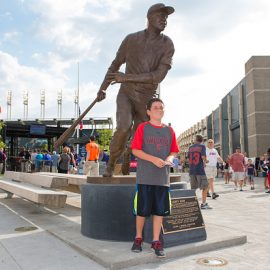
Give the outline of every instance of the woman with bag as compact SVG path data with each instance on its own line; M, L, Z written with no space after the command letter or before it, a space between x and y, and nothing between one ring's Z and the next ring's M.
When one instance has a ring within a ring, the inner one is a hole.
M62 173L67 174L68 172L70 160L71 159L68 153L69 151L69 147L64 147L63 152L60 156L58 166L58 173Z

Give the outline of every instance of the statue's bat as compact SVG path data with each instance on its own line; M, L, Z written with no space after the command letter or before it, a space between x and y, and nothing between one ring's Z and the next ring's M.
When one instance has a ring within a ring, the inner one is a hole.
M98 97L95 98L95 99L85 110L73 124L60 136L54 144L54 149L58 149L70 136L74 131L76 128L80 123L85 116L92 108L96 103L98 101Z

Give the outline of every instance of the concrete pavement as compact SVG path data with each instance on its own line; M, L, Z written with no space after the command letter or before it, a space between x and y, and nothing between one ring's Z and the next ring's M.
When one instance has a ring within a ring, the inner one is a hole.
M44 209L39 209L33 204L20 198L14 198L10 200L3 199L4 194L0 192L0 269L23 269L27 270L38 269L106 269L102 266L113 268L139 269L213 269L196 263L198 259L204 257L220 257L228 261L227 265L223 266L222 269L270 269L269 250L268 242L270 238L269 227L270 222L269 207L270 195L264 193L262 185L262 178L255 178L256 190L252 191L246 188L244 192L234 191L232 183L226 186L221 178L216 180L216 189L221 197L215 200L210 199L209 204L213 206L213 210L203 210L203 216L205 221L211 249L205 244L197 243L189 248L193 250L197 249L198 254L186 257L190 253L184 251L188 246L183 246L167 249L168 259L162 261L157 259L150 252L147 243L142 254L134 254L129 251L132 243L119 243L93 240L80 235L80 199L78 195L69 193L68 200L70 204L62 210ZM202 253L204 249L205 251L223 247L214 244L215 239L218 235L219 241L227 237L234 239L247 235L247 244L215 250L210 252ZM15 232L17 227L35 226L37 230L26 232ZM125 259L125 263L130 261L132 264L108 264L112 262L121 262L121 257ZM136 259L141 265L131 267L126 266L136 264ZM188 178L184 173L183 178ZM173 252L176 256L170 256Z

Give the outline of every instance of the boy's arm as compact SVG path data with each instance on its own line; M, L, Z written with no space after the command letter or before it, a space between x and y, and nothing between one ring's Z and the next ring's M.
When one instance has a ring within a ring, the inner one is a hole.
M166 158L165 162L169 162L169 163L173 164L173 161L174 157L178 154L176 152L171 152L167 158Z
M132 149L132 151L133 155L141 159L148 161L152 163L158 167L161 168L165 166L166 165L164 160L163 160L159 158L148 154L141 150L136 149Z

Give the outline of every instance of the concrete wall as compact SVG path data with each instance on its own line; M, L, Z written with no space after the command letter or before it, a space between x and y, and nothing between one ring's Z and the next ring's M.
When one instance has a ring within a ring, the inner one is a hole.
M252 56L248 61L245 66L246 76L246 88L247 110L247 125L249 156L257 156L265 153L270 146L270 56Z

